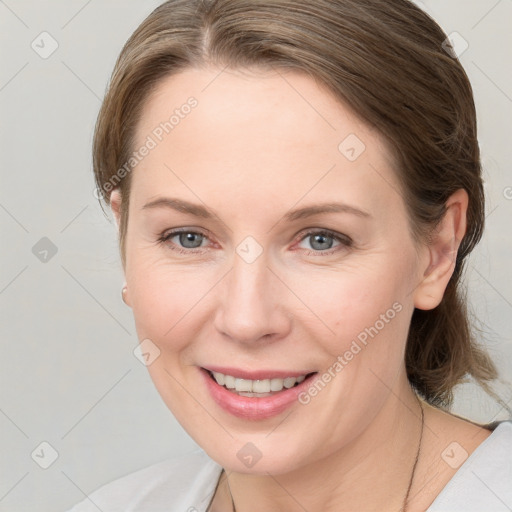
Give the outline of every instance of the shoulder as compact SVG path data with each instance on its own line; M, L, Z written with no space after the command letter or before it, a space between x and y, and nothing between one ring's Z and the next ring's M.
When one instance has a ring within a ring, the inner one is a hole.
M453 512L462 511L466 512L488 510L510 510L512 503L512 421L506 421L498 423L490 436L485 439L466 460L459 468L428 509L428 512Z
M204 509L213 493L222 468L201 449L197 449L189 453L160 462L115 480L101 487L89 495L82 501L73 507L69 512L96 512L100 509L104 512L156 512L173 510L193 511L198 512Z

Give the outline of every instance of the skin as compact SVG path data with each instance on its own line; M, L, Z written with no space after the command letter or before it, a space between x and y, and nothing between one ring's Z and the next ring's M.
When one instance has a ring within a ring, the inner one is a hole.
M208 68L187 70L162 80L147 102L137 129L136 147L140 147L155 128L193 95L199 103L133 170L126 244L126 299L133 311L139 340L150 338L161 354L147 369L160 395L186 431L226 472L237 511L299 511L400 510L409 481L421 433L420 408L405 375L404 354L408 327L414 308L430 309L439 304L454 267L454 255L466 229L467 194L460 189L447 201L447 214L428 245L414 244L392 157L380 136L312 79L294 71L223 70ZM326 371L362 331L373 324L396 302L402 309L306 406L297 402L277 417L255 421L231 416L215 403L204 386L198 367L212 365L232 366L242 369L280 369L292 372ZM455 472L439 455L454 440L470 454L490 433L485 429L425 405L425 418L421 456L415 474L408 510L425 510ZM347 212L325 213L288 222L283 218L290 210L327 202L342 202L369 213L368 218ZM208 219L166 208L142 208L159 197L172 197L204 206L216 215ZM178 235L161 244L158 237L177 227L204 234L200 248L186 248ZM367 148L354 162L348 160L337 147L349 134L356 134ZM264 249L255 262L247 263L235 249L249 235ZM327 236L323 251L305 231L309 228L326 229L352 240L350 246ZM231 511L227 479L223 477L212 504L213 512ZM263 454L253 468L247 468L236 454L249 441ZM116 189L110 198L113 211L118 222L122 196Z

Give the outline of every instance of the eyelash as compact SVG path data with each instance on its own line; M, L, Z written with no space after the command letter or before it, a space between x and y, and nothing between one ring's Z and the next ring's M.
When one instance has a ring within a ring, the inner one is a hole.
M341 244L332 249L324 250L306 250L307 256L314 255L328 256L337 252L343 248L347 249L353 246L353 242L351 238L345 235L336 233L327 229L311 229L299 234L295 243L299 243L310 236L315 235L323 235L332 238ZM176 229L169 232L165 232L160 235L157 241L160 244L165 245L172 250L182 254L196 254L204 252L204 249L194 248L196 249L188 249L177 246L174 246L168 243L171 238L182 233L187 233L198 234L208 239L207 235L200 231L195 231L185 228L180 229Z

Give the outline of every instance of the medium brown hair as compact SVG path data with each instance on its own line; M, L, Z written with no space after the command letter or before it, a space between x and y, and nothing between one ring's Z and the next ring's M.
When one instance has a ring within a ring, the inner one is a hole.
M414 310L406 347L406 366L410 383L432 404L445 407L451 403L454 386L471 376L489 392L488 382L496 377L496 370L486 353L478 346L469 321L461 282L464 260L480 239L484 225L484 200L473 94L468 78L459 61L447 51L446 35L434 20L408 0L170 0L154 10L128 40L117 61L97 122L94 140L93 161L97 187L106 204L110 203L109 189L119 186L122 197L119 238L122 262L125 266L125 244L131 176L125 165L133 151L135 132L145 103L156 85L164 78L188 68L212 65L235 68L262 67L290 69L305 73L323 85L385 138L395 157L396 169L415 239L427 243L428 235L443 217L447 199L459 188L468 192L467 231L458 250L454 272L439 306L430 311Z

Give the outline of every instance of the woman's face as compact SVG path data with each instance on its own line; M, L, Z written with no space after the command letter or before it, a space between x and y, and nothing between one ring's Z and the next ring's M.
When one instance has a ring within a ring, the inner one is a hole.
M161 396L183 427L206 452L226 468L247 473L285 472L332 454L358 437L384 407L387 399L404 383L404 347L423 263L410 235L408 219L389 152L379 136L310 78L295 72L244 72L214 69L190 70L163 80L146 105L138 128L135 146L140 160L133 171L126 242L127 300L133 310L139 340L143 340L149 372ZM270 396L241 396L216 383L205 369L229 375L223 382L255 393L275 389ZM296 381L280 379L307 375L317 373L287 390Z

